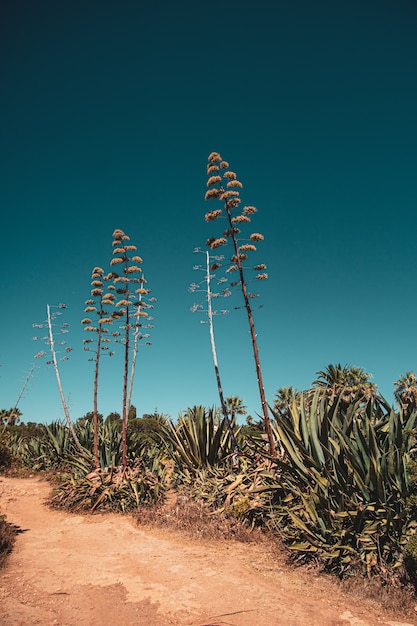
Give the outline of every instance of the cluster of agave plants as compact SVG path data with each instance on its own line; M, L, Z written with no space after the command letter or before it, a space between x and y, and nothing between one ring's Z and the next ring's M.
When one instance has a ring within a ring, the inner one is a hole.
M358 571L368 575L378 574L388 579L405 572L414 580L416 570L417 492L416 436L417 411L404 405L394 408L376 393L369 396L355 392L353 401L346 403L346 396L352 389L322 385L291 396L287 401L278 400L270 408L272 429L277 451L271 456L262 424L236 426L235 415L227 423L220 410L192 407L174 421L158 414L129 420L127 431L128 456L125 469L122 463L122 420L99 420L99 467L95 467L92 419L81 420L74 425L82 454L76 445L66 424L37 425L33 433L20 426L8 427L3 436L3 450L6 444L15 462L35 470L52 470L56 482L52 505L76 510L111 510L134 511L140 506L162 505L168 489L174 489L207 506L214 515L227 515L250 527L255 526L275 531L297 561L320 563L325 569L341 576Z
M229 516L249 527L256 526L274 531L298 562L312 561L341 577L356 571L389 579L403 575L417 582L417 377L410 371L395 383L396 406L387 403L362 368L336 365L319 372L310 389L300 392L290 387L280 389L270 405L265 398L252 306L258 294L249 292L246 271L255 270L255 280L262 281L268 277L263 262L247 268L248 259L264 236L255 231L244 238L241 229L249 224L256 210L253 206L240 207L240 182L217 152L209 156L206 200L220 202L220 208L206 212L206 222L223 220L227 228L207 241L206 266L195 266L203 271L204 281L192 285L192 292L204 291L206 304L193 306L207 315L212 355L219 396L219 408L191 407L175 421L161 414L131 418L131 395L138 340L147 337L149 299L136 250L122 230L114 231L112 270L108 275L100 267L93 268L91 297L87 301L83 322L89 338L85 340L85 351L91 351L95 363L93 413L73 424L68 414L66 423L38 424L28 428L6 418L0 442L0 467L13 463L52 474L56 483L51 505L76 510L110 510L133 511L142 506L162 506L167 491L174 489L203 504L215 515ZM261 410L259 423L238 425L236 415L243 412L240 404L224 396L214 336L212 299L228 297L234 289L240 290L248 318L259 391ZM122 418L103 420L98 411L99 358L108 351L111 338L123 344L125 352ZM60 383L48 308L49 345ZM211 291L214 278L221 291ZM220 254L231 246L231 257ZM17 406L11 412L17 416Z

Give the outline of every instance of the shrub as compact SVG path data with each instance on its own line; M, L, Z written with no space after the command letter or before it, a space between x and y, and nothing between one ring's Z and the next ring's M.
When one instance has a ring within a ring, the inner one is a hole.
M6 436L0 434L0 471L11 467L13 459L13 454L8 443Z
M359 569L369 576L372 572L400 571L404 546L416 530L415 516L411 515L406 503L415 491L409 468L415 444L417 413L407 416L402 411L396 412L381 398L374 398L365 403L352 403L345 412L339 403L329 403L327 396L316 389L307 402L303 396L299 403L293 402L285 416L276 415L275 430L285 456L276 461L281 471L272 512L270 516L297 559L303 561L313 559L324 564L325 568L342 576L349 570ZM410 559L413 552L413 542L409 547Z
M57 508L63 508L75 511L120 511L124 512L137 509L141 505L155 504L163 498L165 487L164 478L165 468L161 465L155 463L152 470L147 468L142 460L138 460L128 463L126 470L121 466L97 469L81 478L66 477L62 484L58 486L50 501L51 505Z
M4 565L5 560L12 549L15 541L15 530L13 526L6 521L6 517L4 515L0 515L0 567Z

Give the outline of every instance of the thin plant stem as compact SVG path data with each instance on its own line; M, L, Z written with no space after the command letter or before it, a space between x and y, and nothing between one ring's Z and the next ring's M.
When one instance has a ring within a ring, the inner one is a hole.
M133 389L133 385L136 363L138 349L139 331L141 325L138 318L136 321L135 326L132 355L131 368L129 382L128 394L127 399L127 410L129 415L130 410L132 393ZM139 302L143 301L141 292L138 297Z
M35 364L32 364L31 368L29 372L26 377L15 404L10 413L9 417L4 424L2 432L4 432L5 429L11 420L11 419L14 415L14 414L17 409L19 403L33 373L35 368Z
M226 200L225 205L225 210L227 215L231 233L240 280L241 287L250 328L251 339L256 369L258 387L261 401L265 429L268 439L270 455L276 457L277 453L272 429L264 387L258 347L252 310L249 299L241 260L234 226L230 209Z
M212 355L218 391L223 414L230 434L232 445L234 450L238 451L239 447L230 421L226 404L223 393L219 369L214 335L213 314L211 300L211 289L210 266L210 256L208 251L206 251L206 277L207 289L208 311L209 329Z
M52 329L52 322L50 310L50 305L47 305L47 316L49 336L49 343L52 357L52 361L54 366L56 377L57 382L62 404L67 422L68 426L76 446L81 453L84 453L83 449L78 439L76 434L70 417L68 407L64 395L60 378L59 370L56 356L55 347L54 337Z
M129 329L129 305L126 305L125 320L126 327L125 336L125 352L124 367L123 390L123 401L122 424L122 463L123 469L125 472L127 465L127 424L128 420L127 397L128 371L129 361L129 338L130 334ZM128 301L129 290L127 282L126 285L126 301Z

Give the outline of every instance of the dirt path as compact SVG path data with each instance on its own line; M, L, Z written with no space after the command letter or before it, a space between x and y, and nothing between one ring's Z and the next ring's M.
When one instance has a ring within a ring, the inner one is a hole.
M192 542L181 535L158 530L142 530L127 516L109 514L85 516L50 510L43 503L50 490L49 484L36 478L14 478L0 477L0 512L7 514L7 520L21 527L14 550L0 576L0 626L28 626L36 624L43 626L111 626L115 624L153 626L204 626L213 625L250 626L401 626L406 623L397 617L385 615L375 607L342 595L335 585L318 577L291 570L270 562L262 546L232 542Z

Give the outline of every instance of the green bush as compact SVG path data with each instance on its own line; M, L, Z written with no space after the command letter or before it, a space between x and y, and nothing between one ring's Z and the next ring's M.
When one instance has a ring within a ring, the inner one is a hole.
M404 565L406 570L415 585L417 582L417 535L414 535L409 538L407 543L404 548L403 556L404 560Z
M7 440L7 435L0 434L0 471L11 467L13 460L13 454Z

